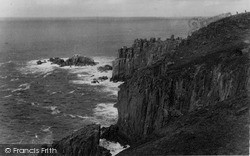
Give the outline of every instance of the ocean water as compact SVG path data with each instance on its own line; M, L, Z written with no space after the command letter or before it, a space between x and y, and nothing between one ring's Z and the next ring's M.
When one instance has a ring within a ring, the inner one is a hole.
M140 38L161 37L163 40L173 34L176 36L185 37L188 32L188 19L143 18L65 18L61 19L1 19L0 22L0 127L0 143L30 144L31 143L37 144L50 143L63 137L90 123L98 123L104 126L108 126L117 122L117 110L112 106L116 103L119 83L113 83L108 80L92 85L91 80L96 77L103 76L111 77L112 71L101 73L96 70L98 66L109 64L114 60L117 54L117 49L123 46L130 46L136 38ZM40 59L47 59L51 57L58 57L65 58L73 56L75 54L79 54L85 56L91 57L100 64L95 66L75 67L61 67L47 63L40 65L36 65L36 61Z

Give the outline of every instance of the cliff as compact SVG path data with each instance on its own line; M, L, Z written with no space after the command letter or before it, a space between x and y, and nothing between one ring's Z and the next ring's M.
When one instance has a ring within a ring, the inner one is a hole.
M148 49L139 46L138 52L134 53L126 48L119 51L119 57L114 64L114 69L113 80L119 81L123 80L124 82L120 87L118 95L118 101L116 105L118 112L119 119L116 125L121 133L129 138L128 141L132 147L120 153L131 155L135 152L142 154L152 151L151 154L217 154L221 151L223 154L232 153L246 153L246 144L248 144L244 138L248 138L248 134L246 125L249 123L247 118L249 106L246 96L241 96L247 94L247 87L249 67L249 58L248 58L250 38L250 14L246 13L228 17L211 24L195 32L186 39L176 43L173 49L169 51L164 48L158 52L156 49L161 49L166 43L161 41L150 43ZM238 148L230 152L230 148L224 145L237 145L233 143L234 138L238 142L242 141L245 147L243 151ZM237 127L230 130L231 126L236 126L241 127L242 132L242 136L234 136L237 131ZM182 119L186 119L190 122L182 122L181 128L176 122ZM154 51L156 56L161 56L152 61L151 56ZM238 115L236 113L242 109L244 110L242 114ZM226 136L232 136L231 140L225 140ZM246 101L244 106L239 101ZM173 129L169 130L168 127L172 125ZM146 143L141 146L143 139ZM186 147L193 148L185 151ZM199 110L205 111L203 115ZM233 100L238 97L238 102ZM160 130L164 131L164 134L159 132ZM191 137L188 141L186 136ZM208 151L213 149L213 153ZM211 119L205 119L211 116ZM160 139L156 137L161 135ZM151 141L157 138L155 142ZM213 147L209 146L214 143ZM130 49L134 49L135 45ZM194 116L190 116L193 112Z
M113 71L111 80L114 81L123 81L130 77L134 72L143 67L153 64L153 63L161 58L163 54L167 53L171 55L175 52L176 47L181 43L182 39L180 38L174 38L174 36L170 36L172 37L162 41L159 37L157 40L154 38L149 39L151 40L143 39L136 39L131 47L128 48L125 46L118 50L118 54L117 59L113 61Z

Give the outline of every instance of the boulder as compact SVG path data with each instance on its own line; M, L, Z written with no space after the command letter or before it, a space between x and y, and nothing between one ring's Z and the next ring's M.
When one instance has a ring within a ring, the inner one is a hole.
M39 59L36 63L38 64L36 65L41 65L43 62L40 60Z
M95 78L90 82L93 83L99 83L99 81Z
M104 81L108 79L108 77L107 76L104 76L97 78L102 81Z
M104 65L106 66L101 66L97 68L98 70L98 71L102 72L106 72L113 69L111 65Z
M43 61L39 60L35 63L37 63L37 65L42 65L40 64L46 63L46 60Z

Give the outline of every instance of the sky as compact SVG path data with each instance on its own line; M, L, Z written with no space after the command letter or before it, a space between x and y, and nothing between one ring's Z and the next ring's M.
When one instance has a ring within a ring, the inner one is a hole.
M104 17L102 16L109 17L176 17L199 16L212 16L224 13L230 12L235 15L236 11L240 12L250 11L250 0L0 0L0 17Z

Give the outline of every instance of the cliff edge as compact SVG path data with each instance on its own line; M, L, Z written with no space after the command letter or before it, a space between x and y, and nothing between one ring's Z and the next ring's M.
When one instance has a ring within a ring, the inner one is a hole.
M116 126L120 133L127 137L127 142L132 146L118 155L145 155L190 154L248 154L249 148L249 122L248 118L249 112L248 90L250 27L250 13L246 13L228 17L213 23L195 32L186 39L176 40L173 37L165 41L151 39L150 41L142 40L137 40L132 48L124 48L119 51L119 58L128 58L114 61L114 69L118 69L113 74L113 80L118 81L125 81L120 87L118 95L118 101L116 105L119 118ZM141 57L136 55L135 47L139 47ZM170 42L174 44L167 51L165 47ZM120 61L125 61L122 67ZM161 56L156 54L161 52Z

